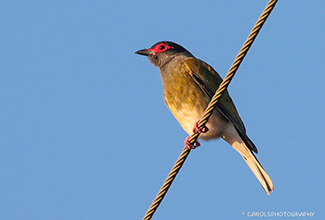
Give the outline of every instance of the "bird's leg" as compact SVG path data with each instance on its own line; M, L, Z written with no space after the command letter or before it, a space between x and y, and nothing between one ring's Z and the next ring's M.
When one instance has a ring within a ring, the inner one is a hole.
M184 145L185 143L185 146L189 149L194 149L200 146L200 143L197 141L192 145L189 140L190 139L189 135L185 140ZM202 134L200 133L205 133L209 131L208 127L205 126L203 129L199 128L198 123L199 125L200 120L198 120L195 124L193 130L194 133L198 132L198 133Z
M186 148L190 149L194 149L200 146L200 144L197 140L194 144L191 144L189 140L190 140L190 136L189 136L187 137L186 138L184 143L186 147Z
M198 133L202 134L200 133L205 133L209 131L208 127L204 126L204 128L203 129L199 128L198 123L199 125L200 120L198 120L195 124L193 130L194 133L198 132Z

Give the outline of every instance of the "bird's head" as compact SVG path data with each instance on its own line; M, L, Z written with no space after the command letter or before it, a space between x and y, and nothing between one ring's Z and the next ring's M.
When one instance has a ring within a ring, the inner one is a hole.
M162 41L153 45L151 48L140 50L134 53L147 56L152 64L159 68L163 67L165 65L175 58L180 58L185 57L183 58L189 57L193 57L193 55L183 47L175 43L168 41Z

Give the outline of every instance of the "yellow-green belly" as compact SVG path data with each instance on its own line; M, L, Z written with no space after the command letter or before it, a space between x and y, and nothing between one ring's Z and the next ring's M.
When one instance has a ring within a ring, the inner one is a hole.
M210 100L203 92L200 88L192 78L188 72L182 70L186 68L176 68L168 75L168 79L163 79L163 85L164 91L163 91L165 103L183 128L188 134L192 134L195 122L199 120L202 116ZM222 117L217 110L215 110L208 123L209 132L200 136L200 138L206 139L217 138L220 136L221 129L226 122Z

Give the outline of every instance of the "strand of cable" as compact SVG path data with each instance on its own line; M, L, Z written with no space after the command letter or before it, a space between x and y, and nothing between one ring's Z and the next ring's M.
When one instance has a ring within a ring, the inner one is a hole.
M202 129L204 128L216 105L223 93L227 88L239 67L242 61L246 55L251 46L266 20L274 8L278 0L270 0L266 7L262 13L244 44L235 59L226 76L213 97L210 102L203 115L198 125ZM143 220L150 220L163 199L176 176L179 171L183 165L191 150L190 150L185 147L168 176L156 197L149 208L144 217ZM198 138L200 134L199 133L195 133L191 135L189 140L191 144L194 144Z
M150 220L158 207L166 194L168 190L185 161L190 151L189 149L185 147L180 155L171 171L167 177L164 183L156 197L149 208L144 217L143 220Z

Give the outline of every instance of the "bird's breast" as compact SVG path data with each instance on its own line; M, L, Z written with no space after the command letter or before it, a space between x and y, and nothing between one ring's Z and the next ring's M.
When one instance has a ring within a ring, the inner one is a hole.
M192 134L194 125L202 116L210 100L203 92L200 88L192 78L185 66L180 65L180 66L174 68L167 73L162 71L161 75L163 84L163 93L165 102L168 107L174 116L178 121L183 128L188 134ZM224 122L220 118L218 111L215 111L213 115L210 119L207 125L210 128L209 132L200 136L201 138L206 139L216 138L220 132L218 128L223 127L217 125Z

